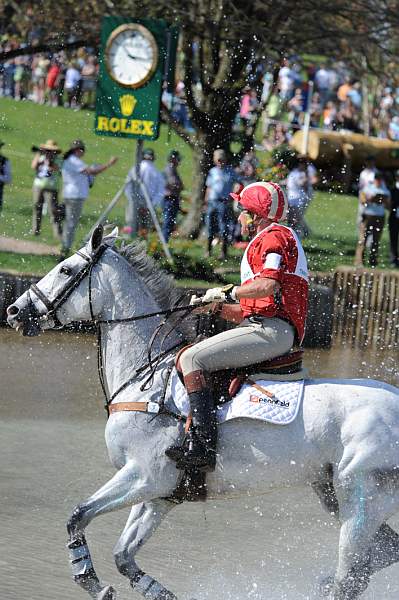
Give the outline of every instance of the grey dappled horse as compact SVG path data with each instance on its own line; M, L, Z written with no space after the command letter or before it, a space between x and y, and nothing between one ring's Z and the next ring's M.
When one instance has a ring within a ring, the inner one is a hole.
M399 389L381 382L369 380L308 379L306 383L301 411L295 421L287 426L277 426L249 419L231 420L220 426L217 467L206 479L209 499L250 494L262 494L276 486L311 484L324 506L338 518L341 526L338 563L335 575L323 591L335 600L354 600L366 589L373 572L399 561L399 536L385 523L399 508ZM135 401L157 403L162 395L166 370L173 360L170 353L158 363L150 390L141 391L146 374L139 368L147 362L147 343L162 318L159 314L139 320L123 321L128 318L168 309L178 296L169 278L159 271L140 246L133 244L123 254L114 249L115 233L103 238L102 228L97 228L87 246L57 266L29 291L24 293L8 310L8 324L29 336L46 329L80 320L97 320L101 331L101 348L104 390L112 403ZM107 422L105 436L110 459L118 472L91 496L76 506L68 522L70 557L75 580L96 600L115 598L112 586L102 586L94 570L84 532L94 517L129 505L131 512L114 552L117 568L144 597L159 600L174 600L176 596L139 568L135 560L138 549L144 544L174 505L170 499L182 475L165 455L165 449L182 441L185 426L170 414L127 411L113 413ZM172 348L181 341L182 334L174 329L166 340L164 349ZM176 410L171 397L166 403L171 412Z

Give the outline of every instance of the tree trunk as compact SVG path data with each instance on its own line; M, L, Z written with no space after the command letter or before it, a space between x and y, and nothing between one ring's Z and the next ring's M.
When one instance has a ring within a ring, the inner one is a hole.
M377 167L383 169L395 169L399 168L399 143L391 140L374 137L369 137L365 135L342 130L337 132L321 130L310 130L309 134L308 149L307 153L311 160L319 167L335 165L340 166L343 160L350 151L353 170L358 171L362 168L367 157L371 155L375 157ZM302 152L303 131L297 131L290 140L290 145L298 152Z
M197 238L200 232L202 220L202 215L204 211L204 199L206 186L205 184L207 175L209 170L213 165L213 160L214 142L199 130L196 135L196 140L193 147L193 162L192 171L193 175L191 189L191 195L189 211L181 227L180 231L182 235L193 239Z

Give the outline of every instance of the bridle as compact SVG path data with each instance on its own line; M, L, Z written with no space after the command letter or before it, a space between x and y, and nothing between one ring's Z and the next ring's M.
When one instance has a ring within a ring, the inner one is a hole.
M63 290L59 294L55 299L51 300L42 292L36 284L32 284L28 292L33 292L46 307L48 312L41 317L47 320L52 320L54 324L54 328L61 328L64 326L60 321L57 315L58 309L66 302L73 292L88 275L89 277L89 304L91 321L95 321L95 317L93 309L91 284L92 276L92 270L108 247L102 244L93 257L87 255L80 251L75 252L86 261L85 266L78 272L74 276Z
M97 364L99 377L105 399L105 408L109 416L109 406L114 399L136 379L138 375L143 374L149 368L150 374L141 389L147 389L143 386L153 379L156 370L161 360L182 345L182 341L167 350L162 352L162 344L173 329L162 339L161 350L156 357L152 358L151 351L156 336L169 317L173 313L184 310L183 319L197 306L189 305L174 306L168 309L119 319L97 319L94 313L92 283L92 276L94 268L109 246L102 244L95 253L91 256L79 251L75 253L85 260L86 264L71 279L62 291L52 300L45 295L36 284L32 284L27 292L30 309L33 314L33 318L39 326L42 320L51 320L54 324L53 329L59 329L64 327L57 315L58 309L66 302L73 292L88 275L88 290L90 318L96 327L97 333ZM101 325L132 322L162 315L166 316L156 329L149 343L148 362L136 369L133 375L110 396L106 390L104 368L101 347ZM40 314L32 300L31 292L47 307L47 313Z

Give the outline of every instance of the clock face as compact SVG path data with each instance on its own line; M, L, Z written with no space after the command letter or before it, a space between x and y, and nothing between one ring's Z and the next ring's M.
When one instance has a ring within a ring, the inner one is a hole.
M143 26L138 24L127 24L119 27L113 31L108 40L105 50L105 56L107 68L110 75L119 85L131 88L138 88L143 86L152 76L156 69L158 61L158 48L154 37L150 31Z

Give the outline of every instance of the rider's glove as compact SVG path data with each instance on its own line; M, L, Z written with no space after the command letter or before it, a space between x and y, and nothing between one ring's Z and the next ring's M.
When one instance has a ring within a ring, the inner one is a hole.
M235 291L235 287L232 283L223 287L213 288L209 289L202 298L202 303L217 302L236 302Z

